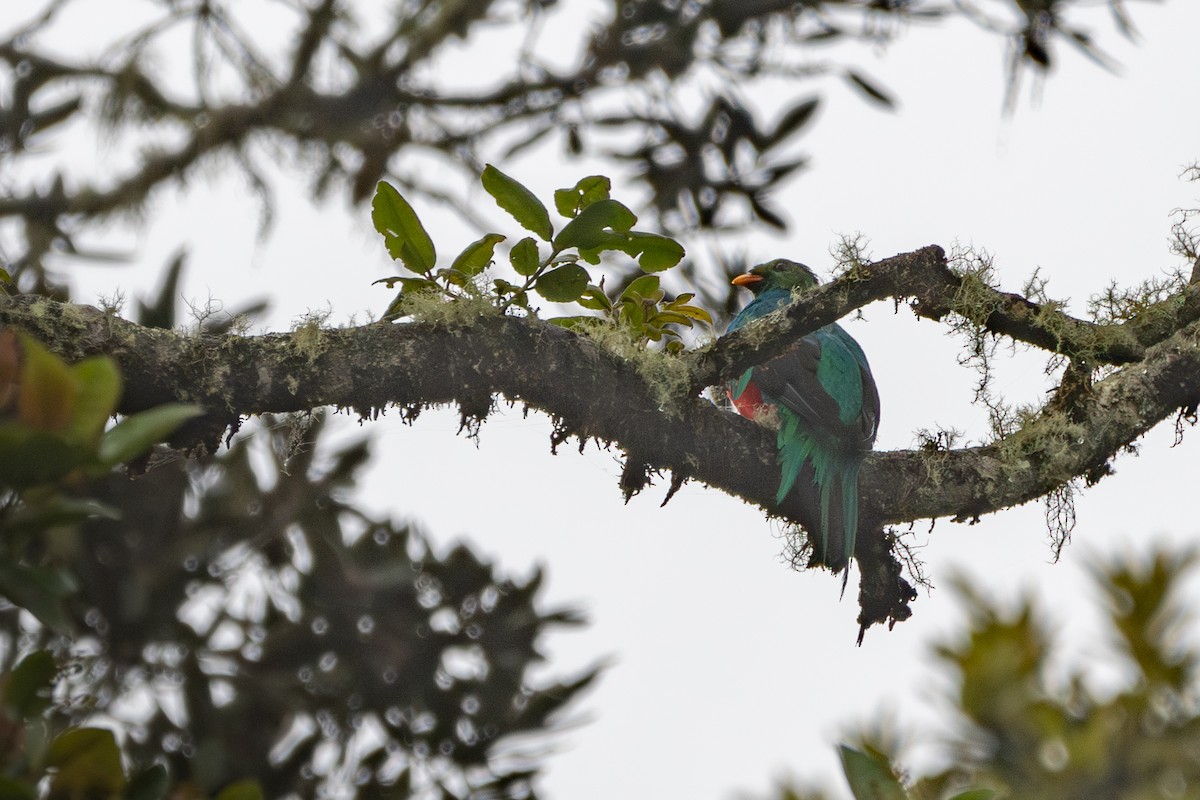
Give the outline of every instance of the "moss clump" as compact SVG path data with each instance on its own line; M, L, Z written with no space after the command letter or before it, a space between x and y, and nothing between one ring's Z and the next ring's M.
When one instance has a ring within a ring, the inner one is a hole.
M448 298L439 292L431 291L413 291L404 293L400 299L396 310L398 317L406 317L413 321L441 325L448 327L466 327L481 318L501 316L501 312L491 300L480 292L474 291L452 299Z
M580 326L577 330L597 344L601 348L633 366L636 371L646 384L661 410L670 412L689 391L691 384L691 373L686 363L681 359L650 347L646 341L638 339L628 326L597 319L597 324Z
M324 326L330 315L329 311L323 312L309 312L292 326L291 348L297 353L305 357L310 365L324 352L326 346L326 333Z
M971 249L953 251L950 258L950 268L961 280L955 296L951 303L951 311L972 326L982 327L990 315L997 310L1000 301L991 256L984 251L975 251Z
M872 261L872 254L868 251L869 239L859 231L852 234L842 234L836 244L829 250L835 261L835 266L833 272L835 278L847 275L864 278L868 275L866 268Z

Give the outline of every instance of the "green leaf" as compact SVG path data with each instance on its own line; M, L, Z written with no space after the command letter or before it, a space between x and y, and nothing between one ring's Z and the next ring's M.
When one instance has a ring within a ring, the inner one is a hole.
M590 264L599 264L601 260L601 254L607 251L627 251L629 242L629 235L601 230L595 233L586 246L579 247L577 251L581 259Z
M598 201L609 199L611 187L610 179L602 175L583 177L572 189L559 189L554 192L555 207L560 215L570 218L576 217L580 211Z
M71 440L86 445L93 444L102 433L109 418L114 413L122 391L122 377L113 359L101 356L87 359L78 363L71 368L80 382L80 391L65 435Z
M412 207L393 186L381 180L377 186L376 193L372 201L372 221L377 231L383 236L388 253L395 259L400 259L411 270L420 274L428 273L436 263L436 251L432 241Z
M14 284L11 274L5 269L0 267L0 282L10 285Z
M37 800L38 794L35 787L23 782L15 780L6 776L0 775L0 800Z
M125 800L160 800L166 796L170 787L169 775L165 767L160 764L155 764L132 777L125 792Z
M37 533L57 526L68 525L94 518L120 519L120 513L114 508L94 499L78 499L62 497L57 497L48 503L39 504L35 509L23 504L13 511L4 522L3 528L6 535L11 536L18 533L31 532Z
M57 671L53 657L48 651L40 650L29 654L11 671L4 686L4 704L13 714L22 719L29 719L38 715L52 704L50 693Z
M494 282L496 296L501 299L508 298L503 301L509 304L528 309L528 294L520 285L514 284L504 279L495 279Z
M580 298L590 282L590 276L584 268L576 264L568 264L549 271L540 276L534 285L534 290L547 300L554 302L572 302Z
M553 229L547 209L528 188L488 163L482 173L481 180L484 188L496 201L499 206L508 213L523 227L546 241L550 241L553 236Z
M643 271L651 273L663 271L677 265L685 255L685 249L676 240L658 234L646 232L635 232L630 234L629 253L637 256L639 265Z
M446 282L447 284L466 288L471 282L469 276L458 270L450 268L442 268L435 273L437 278Z
M469 245L452 261L451 268L468 276L473 276L478 274L491 263L496 245L507 238L503 235L490 233Z
M119 749L112 731L98 728L76 728L65 731L51 743L47 758L47 766L57 769L51 777L49 793L50 800L73 800L77 798L110 796L121 793L126 783Z
M155 443L163 440L185 422L204 413L203 407L189 404L165 404L127 417L103 435L100 440L97 453L101 463L110 466L127 461L141 454Z
M44 566L29 566L9 561L0 561L0 594L31 613L50 628L59 633L68 634L73 632L73 622L65 607L65 599L77 589L69 573L61 569Z
M256 781L250 780L241 780L225 787L217 796L216 800L263 800L263 794L261 788Z
M975 789L968 790L953 796L949 800L991 800L998 795L996 791L989 789Z
M509 254L509 259L514 269L519 275L526 276L534 275L540 265L540 258L536 241L530 237L526 237L513 246Z
M64 361L31 336L19 332L23 355L18 400L18 417L20 422L29 427L44 431L63 431L69 426L81 388L79 378Z
M439 290L439 286L435 281L425 278L416 278L407 277L398 279L403 293L412 293Z
M620 295L620 300L636 297L640 298L661 299L660 280L658 276L652 275L643 275L632 281Z
M660 326L670 324L676 324L691 328L693 324L692 319L687 316L674 311L663 310L655 314L650 318L649 322Z
M895 776L889 764L881 758L876 758L842 744L839 751L845 774L853 795L858 800L908 800L908 794Z
M591 310L604 311L608 311L612 309L612 303L604 293L600 287L590 283L579 298L578 303L582 306Z
M586 207L572 221L567 224L554 240L555 247L561 250L569 247L592 248L603 242L607 229L620 233L628 233L637 221L637 216L619 201L608 199L596 202Z
M640 301L626 300L620 304L621 316L627 324L636 329L642 327L645 322L645 311Z
M0 483L20 489L54 482L59 480L72 470L87 464L93 457L90 449L66 440L61 435L31 428L17 422L0 422Z
M672 303L665 307L672 312L677 313L696 321L703 322L709 325L713 324L712 317L708 311L700 307L684 304L678 304Z

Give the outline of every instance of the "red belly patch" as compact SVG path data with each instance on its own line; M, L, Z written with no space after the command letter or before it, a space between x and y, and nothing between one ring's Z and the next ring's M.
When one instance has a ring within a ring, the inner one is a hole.
M735 409L743 416L755 421L765 409L761 393L755 383L751 380L739 397L734 398L731 392L727 392Z

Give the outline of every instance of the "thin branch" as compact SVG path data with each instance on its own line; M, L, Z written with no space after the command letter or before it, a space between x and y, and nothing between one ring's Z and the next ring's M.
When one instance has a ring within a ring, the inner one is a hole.
M963 315L986 330L1091 364L1123 365L1144 359L1147 349L1200 318L1200 285L1193 283L1121 323L1099 324L1069 316L1051 305L1035 303L1017 294L1002 292L983 284L972 274L955 272L947 266L942 248L931 246L855 268L845 275L810 292L779 315L731 333L691 355L695 389L723 383L751 366L786 351L797 338L843 317L869 303L882 299L909 300L915 315L939 321L950 314Z

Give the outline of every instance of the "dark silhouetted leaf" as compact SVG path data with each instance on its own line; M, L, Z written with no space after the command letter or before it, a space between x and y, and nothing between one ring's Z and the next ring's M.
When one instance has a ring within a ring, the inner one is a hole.
M751 208L757 217L766 223L780 230L787 230L787 222L777 213L756 196L750 195L749 200Z
M894 110L896 106L894 99L875 84L867 79L859 73L854 71L846 71L845 76L850 84L871 100L890 110Z
M792 134L809 123L819 105L819 99L813 98L802 102L792 108L782 116L772 132L768 140L771 145L779 144Z

